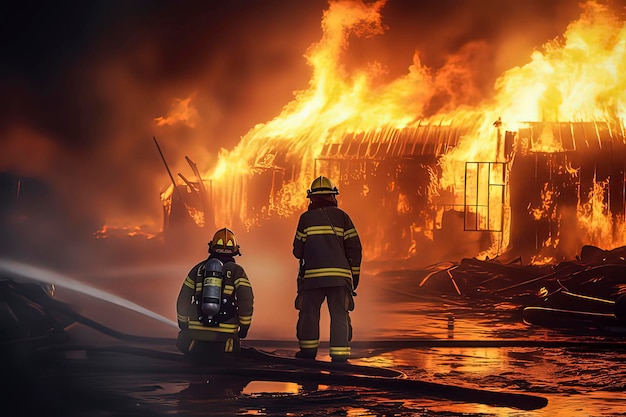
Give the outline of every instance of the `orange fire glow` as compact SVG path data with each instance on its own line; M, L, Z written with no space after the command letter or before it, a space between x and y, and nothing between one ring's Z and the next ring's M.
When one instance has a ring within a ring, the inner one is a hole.
M116 227L105 225L93 234L96 239L107 239L113 236L119 236L140 237L146 239L152 239L157 238L156 234L148 231L142 230L142 228L138 226L130 227Z
M295 97L273 120L255 125L232 150L220 150L217 165L203 176L211 181L214 196L221 202L213 206L216 223L230 225L237 222L250 226L269 216L288 216L306 207L305 191L314 175L324 174L339 179L339 172L320 172L316 163L324 145L342 144L347 135L374 132L379 139L393 141L393 136L382 134L390 129L406 129L427 126L465 126L467 133L438 160L439 173L432 172L428 198L439 213L425 222L437 225L442 217L440 195L452 195L447 205L462 211L468 198L475 200L478 207L488 207L491 213L487 219L479 208L475 214L484 230L494 230L496 244L483 255L495 256L510 245L510 191L507 186L508 173L516 153L505 154L502 132L516 132L528 122L559 122L604 121L623 130L622 122L626 113L626 25L606 7L595 2L585 2L579 19L571 23L562 37L551 40L533 53L527 64L509 69L496 80L494 96L476 106L458 105L454 97L476 94L469 85L452 84L454 76L467 71L458 57L451 57L442 69L435 71L421 64L417 51L406 74L388 82L381 81L385 66L378 62L349 71L341 61L352 37L380 36L386 31L380 17L386 1L366 3L358 1L331 1L322 18L323 36L319 42L311 45L305 56L312 70L309 88L295 93ZM587 203L578 208L578 214L583 241L609 248L624 244L623 233L607 233L617 225L624 229L624 219L612 219L602 200L601 183ZM247 208L251 179L261 169L283 173L285 162L297 165L270 197L266 206L252 214ZM530 152L564 152L552 129L545 129L526 150ZM541 207L530 207L536 219L559 216L552 203L552 190L545 184ZM433 97L443 93L451 99L438 114L427 116L425 111ZM395 205L398 213L419 215L402 194ZM495 194L468 195L467 183L476 184L478 190L489 188L497 190ZM192 113L189 99L180 101L178 113L190 120ZM491 163L490 172L467 170L468 163ZM410 231L432 239L432 230L415 224ZM552 246L560 238L556 234L541 246ZM363 195L373 186L364 180ZM158 123L167 123L168 118L159 118Z
M159 117L155 119L157 126L171 125L177 123L183 123L191 128L195 127L199 116L198 112L191 104L191 103L195 97L195 93L185 99L175 99L171 110L167 117Z
M594 188L589 193L589 199L587 203L583 204L578 207L578 219L582 229L585 230L588 239L587 243L601 247L605 247L607 242L611 242L611 248L623 246L626 244L626 224L623 216L612 217L608 209L606 201L607 185L605 181L598 183L594 183Z

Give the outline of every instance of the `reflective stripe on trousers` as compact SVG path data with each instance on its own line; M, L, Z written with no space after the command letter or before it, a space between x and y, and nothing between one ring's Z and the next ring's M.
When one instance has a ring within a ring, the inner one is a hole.
M350 329L350 322L348 314L348 288L344 286L337 287L327 287L301 290L299 294L298 306L300 310L297 326L297 335L301 348L316 348L319 343L320 331L319 327L321 306L326 298L330 315L330 357L347 357L350 353L349 341Z

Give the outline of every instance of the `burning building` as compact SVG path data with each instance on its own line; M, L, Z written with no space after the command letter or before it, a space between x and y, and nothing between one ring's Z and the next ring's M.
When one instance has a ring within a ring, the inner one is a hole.
M624 245L626 152L623 121L626 89L626 27L606 6L587 2L579 19L570 24L562 39L553 40L532 55L529 64L506 71L496 82L494 97L469 106L461 100L465 92L451 87L467 80L454 59L435 75L421 64L417 52L407 74L390 82L379 82L379 66L350 72L339 62L350 36L383 34L381 15L384 1L369 3L337 1L323 14L323 39L310 47L306 56L313 71L309 89L299 92L275 119L252 128L232 151L222 150L217 165L194 181L176 181L164 195L166 227L173 227L172 216L179 210L200 226L217 223L250 229L274 218L288 218L306 208L305 190L316 175L324 174L335 180L340 190L340 206L351 213L362 237L367 256L422 256L433 261L469 256L493 257L508 252L533 256L534 262L575 257L584 243L609 248ZM448 99L433 112L433 102L443 96Z

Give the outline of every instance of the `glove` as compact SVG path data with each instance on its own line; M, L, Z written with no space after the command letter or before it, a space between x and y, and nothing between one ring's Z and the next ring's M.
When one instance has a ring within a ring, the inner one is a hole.
M241 327L238 333L239 338L241 339L245 339L247 336L247 335L249 328L247 327Z
M360 274L354 274L353 277L353 290L356 290L358 286L360 277Z

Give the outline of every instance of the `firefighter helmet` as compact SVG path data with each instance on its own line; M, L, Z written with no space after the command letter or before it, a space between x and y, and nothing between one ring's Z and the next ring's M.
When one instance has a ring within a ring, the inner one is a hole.
M222 228L216 232L212 239L209 243L209 252L212 254L219 254L240 255L240 248L238 244L234 234L230 229L226 228Z
M307 190L307 197L311 198L309 197L316 195L335 195L339 194L338 189L330 179L324 176L319 176L313 181L311 185L310 190Z

